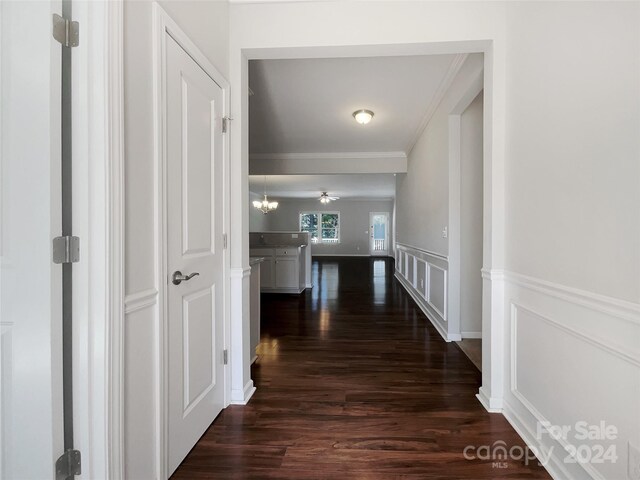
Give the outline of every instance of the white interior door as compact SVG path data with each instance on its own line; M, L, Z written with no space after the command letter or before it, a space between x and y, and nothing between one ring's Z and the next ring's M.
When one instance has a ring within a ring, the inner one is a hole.
M223 158L221 120L223 109L223 91L187 53L168 35L166 41L167 228L168 236L167 252L168 294L168 390L169 394L168 457L169 474L173 472L222 409L224 400L223 328L224 302L223 206ZM176 272L193 277L177 285L171 280Z
M55 479L54 463L63 452L62 363L62 266L52 263L51 240L61 233L61 45L52 38L52 13L61 13L60 2L0 2L0 87L1 93L0 180L0 446L0 479Z
M385 212L370 212L370 227L369 231L370 239L370 255L379 256L388 256L389 231L388 233L389 227L388 223L389 214Z

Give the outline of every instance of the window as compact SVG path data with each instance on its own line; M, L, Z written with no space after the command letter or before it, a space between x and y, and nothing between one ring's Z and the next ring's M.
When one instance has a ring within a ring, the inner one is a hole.
M307 232L311 234L312 243L340 243L340 212L304 212L300 214L300 231Z

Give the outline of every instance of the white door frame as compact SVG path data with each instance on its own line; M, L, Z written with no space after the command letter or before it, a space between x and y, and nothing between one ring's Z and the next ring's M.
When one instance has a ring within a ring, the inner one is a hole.
M157 469L161 478L167 478L168 441L168 380L167 375L168 371L166 351L168 344L167 332L168 328L167 299L168 272L167 267L167 254L166 153L165 144L166 132L166 97L165 74L166 43L167 35L171 36L222 89L223 95L223 117L227 117L229 112L229 83L178 25L157 2L153 2L154 72L154 101L155 151L155 178L157 193L155 206L156 230L155 234L156 252L156 283L158 291L158 332L157 385L158 437L157 452L158 464ZM224 221L223 232L229 232L230 219L229 194L229 146L228 135L223 135L223 215ZM230 303L229 272L230 259L228 247L224 251L224 348L228 350L230 343L230 318L229 307ZM224 365L224 407L230 403L230 365Z
M118 480L123 478L123 379L124 273L124 222L123 51L123 0L112 0L108 2L73 2L73 19L80 22L80 45L73 50L73 179L74 201L73 211L74 233L80 237L80 262L74 266L74 287L73 300L74 322L73 355L74 381L74 417L75 447L82 452L82 472L88 478L106 478Z
M451 329L448 334L461 335L461 254L461 127L461 117L464 112L477 96L484 88L483 82L484 72L480 71L449 113L448 121L449 143L448 181L449 185L449 211L448 220L449 254L448 297L448 319Z
M477 396L485 408L492 412L501 412L503 407L505 364L503 348L504 340L504 278L503 269L505 210L504 132L505 126L504 49L495 49L494 40L488 39L416 43L358 44L342 46L282 46L266 48L262 45L232 43L230 61L232 88L232 107L236 123L239 123L239 134L232 136L231 189L234 216L243 220L234 223L231 235L242 240L231 244L232 269L243 271L248 268L249 249L248 242L248 212L245 205L248 194L248 126L248 60L381 56L484 53L484 82L483 185L483 299L482 330L483 354L482 385ZM242 306L249 302L249 284L237 283L241 298L233 303L233 323L243 325L232 336L232 345L242 348L242 352L232 351L232 358L249 359L249 311ZM251 383L249 368L245 368L239 373L244 376L233 381Z
M369 226L370 230L369 235L369 254L372 256L388 256L390 251L389 247L389 243L390 235L389 236L390 212L369 212ZM374 254L372 247L372 238L373 233L372 226L372 217L375 215L385 215L387 220L385 226L385 245L386 249L384 254Z

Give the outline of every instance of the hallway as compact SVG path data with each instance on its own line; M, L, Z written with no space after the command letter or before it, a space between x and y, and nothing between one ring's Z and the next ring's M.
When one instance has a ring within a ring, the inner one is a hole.
M481 380L479 371L454 343L445 343L393 276L393 260L349 257L315 257L313 263L313 288L302 295L262 295L262 337L259 358L252 368L257 391L246 407L232 406L223 411L173 475L174 479L216 478L365 479L550 478L536 460L502 460L499 465L491 465L495 460L464 459L465 446L490 446L502 440L507 448L525 445L502 415L487 413L475 397Z

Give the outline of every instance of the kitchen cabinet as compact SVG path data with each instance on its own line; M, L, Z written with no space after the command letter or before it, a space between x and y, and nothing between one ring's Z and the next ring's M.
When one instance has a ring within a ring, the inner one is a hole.
M294 246L285 246L275 247L265 248L252 248L250 253L251 257L263 257L260 270L261 288L261 292L284 293L301 293L305 288L305 279L304 270L306 266L304 262L305 258L303 256L304 247Z

